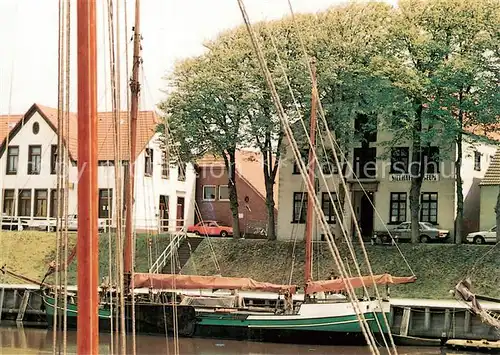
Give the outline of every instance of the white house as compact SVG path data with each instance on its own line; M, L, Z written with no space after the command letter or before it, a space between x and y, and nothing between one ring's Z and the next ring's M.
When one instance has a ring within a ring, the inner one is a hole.
M0 210L4 214L22 217L30 221L57 216L57 109L35 104L24 115L0 116L0 189L1 193ZM184 167L170 164L170 158L164 154L159 142L159 134L155 132L158 121L156 114L152 111L141 111L138 118L137 145L135 160L134 223L136 231L155 231L174 230L181 226L194 223L194 203L195 173L193 167L189 164ZM121 206L116 206L117 194L115 186L115 158L113 113L101 111L98 115L98 184L99 218L106 219L114 226L117 208L123 208L123 197ZM77 119L76 114L71 113L69 119L69 137L64 139L69 149L70 160L69 167L68 214L77 214L78 171L76 162L78 158L77 139ZM122 160L129 161L128 147L129 141L127 114L122 112L120 145ZM121 166L122 181L124 170Z
M498 195L500 192L500 150L497 151L480 184L480 226L479 230L483 231L487 230L496 225L496 215L495 211Z
M364 238L369 239L375 231L384 231L387 225L395 225L410 220L410 178L411 142L390 148L382 142L389 142L393 138L379 127L378 131L365 135L363 139L364 143L358 142L348 151L349 162L355 171L357 178L347 169L347 193L352 202L356 218L359 223ZM420 220L431 223L454 233L456 206L455 168L454 164L456 148L441 147L437 143L426 150L424 159L428 164L421 190L420 206ZM289 240L291 238L304 239L307 195L301 176L295 165L292 151L289 146L280 164L279 187L279 207L277 223L278 238ZM463 159L461 171L463 183L464 209L464 234L478 230L480 217L479 213L480 197L479 184L496 149L495 146L482 143L468 143L463 141ZM329 168L327 163L322 168L326 176L328 190L317 172L317 196L322 205L322 209L334 232L336 222L333 206L326 191L335 192L339 183L339 176L336 169ZM349 234L353 235L353 221L346 203L344 221ZM320 240L322 231L318 227L314 239ZM333 163L333 155L328 158ZM439 155L440 150L447 152Z

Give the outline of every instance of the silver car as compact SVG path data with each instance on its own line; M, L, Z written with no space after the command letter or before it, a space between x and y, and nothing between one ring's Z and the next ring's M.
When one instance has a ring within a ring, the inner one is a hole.
M437 227L427 222L419 222L420 230L419 242L423 243L427 243L431 241L435 241L442 242L446 240L449 236L449 231L436 228ZM392 230L393 236L398 238L398 240L411 240L411 222L403 222Z
M495 226L486 231L482 231L471 233L467 235L466 239L468 243L480 244L491 243L496 243L496 226Z

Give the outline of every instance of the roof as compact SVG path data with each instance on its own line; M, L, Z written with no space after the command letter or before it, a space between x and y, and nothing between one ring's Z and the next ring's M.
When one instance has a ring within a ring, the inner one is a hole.
M490 164L480 184L481 186L494 185L500 185L500 150L497 150L495 154L491 160Z
M10 133L10 140L24 124L37 112L43 117L52 128L56 131L58 126L58 109L41 105L36 103L23 115L0 116L0 154L5 144L7 133ZM98 112L97 116L98 122L98 160L115 160L114 147L114 116L113 112ZM159 121L154 111L140 111L138 115L137 132L136 157L140 154L156 132L156 128ZM121 122L120 127L121 137L120 141L122 154L121 160L129 160L129 137L128 112L123 111L118 113ZM71 112L69 115L69 137L68 141L69 153L72 159L76 160L78 151L77 147L78 127L78 119L77 114Z
M242 149L236 151L235 160L236 158L236 173L244 180L260 195L264 198L266 195L265 184L262 165L263 165L262 154L259 152ZM197 160L197 165L201 167L211 167L216 166L225 167L224 161L222 157L218 157L210 154L208 154ZM276 209L278 200L277 196L278 188L275 186L274 190ZM276 184L278 183L278 179L276 179Z

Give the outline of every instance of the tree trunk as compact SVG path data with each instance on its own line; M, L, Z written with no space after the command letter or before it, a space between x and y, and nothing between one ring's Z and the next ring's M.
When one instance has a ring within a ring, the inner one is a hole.
M275 213L274 190L274 182L266 181L265 185L266 191L266 196L267 218L267 236L268 240L276 240L275 217Z
M411 243L418 243L420 238L419 218L420 206L420 194L425 170L423 162L423 158L421 142L422 122L422 114L423 106L421 102L418 102L415 118L412 145L411 176L410 200L411 222Z
M229 193L230 207L232 214L232 218L233 238L238 239L240 238L239 211L238 197L237 193L236 180L236 170L235 153L235 149L228 152L227 156L224 156L224 159L228 176L228 187Z
M497 196L497 200L495 209L496 217L496 241L499 242L500 242L500 185L499 187L499 191Z
M462 244L463 222L463 183L461 175L462 155L462 136L460 132L457 137L456 148L457 146L457 158L455 162L456 186L456 199L457 197L456 205L456 209L457 209L455 221L455 244Z

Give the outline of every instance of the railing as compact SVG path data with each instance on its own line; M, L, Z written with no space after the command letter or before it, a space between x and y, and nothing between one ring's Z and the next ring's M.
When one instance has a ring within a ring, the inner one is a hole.
M151 273L159 273L167 263L171 256L173 252L177 250L182 242L186 237L186 231L182 230L178 232L175 232L171 237L170 243L167 246L150 268L149 271Z

